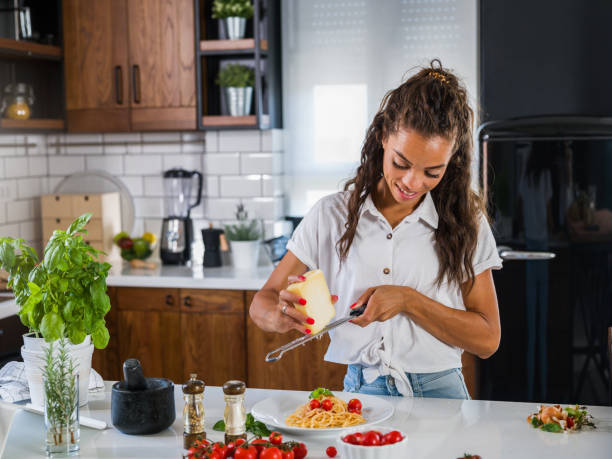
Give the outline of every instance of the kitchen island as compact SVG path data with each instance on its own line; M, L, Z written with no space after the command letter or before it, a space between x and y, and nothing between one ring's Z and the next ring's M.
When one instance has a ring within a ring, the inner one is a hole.
M394 416L379 425L397 428L408 435L406 458L454 459L461 457L467 452L480 455L483 459L518 458L558 459L569 458L609 459L612 449L612 407L588 407L598 428L567 434L546 433L532 428L526 421L526 416L537 409L532 403L498 402L470 400L420 399L384 397L392 402L395 408ZM91 395L89 405L81 410L82 415L106 421L110 427L103 431L81 428L81 458L179 458L182 452L182 393L179 386L175 386L175 396L177 419L170 428L158 434L145 436L131 436L122 434L113 428L111 423L110 396L111 383L107 381L105 391ZM3 458L29 459L43 457L43 416L21 411L12 424ZM208 439L215 441L222 440L223 434L212 430L213 424L223 416L224 403L221 387L206 387L205 394L206 428ZM335 445L336 435L328 435L318 432L313 435L284 435L285 439L293 439L306 443L309 451L308 458L325 458L325 447ZM245 403L248 412L257 401L281 395L284 391L272 390L247 389ZM304 392L305 401L308 393Z

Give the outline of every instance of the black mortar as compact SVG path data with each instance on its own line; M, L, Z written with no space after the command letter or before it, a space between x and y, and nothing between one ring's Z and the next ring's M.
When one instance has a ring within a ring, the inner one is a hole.
M112 388L111 408L112 420L114 426L123 433L133 435L151 434L158 433L172 425L176 418L174 394L174 386L171 380L163 378L144 378L139 361L135 359L128 359L123 365L125 381L115 383Z

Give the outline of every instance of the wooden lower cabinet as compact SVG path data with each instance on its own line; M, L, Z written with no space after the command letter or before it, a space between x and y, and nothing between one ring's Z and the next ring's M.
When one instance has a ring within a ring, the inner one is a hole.
M269 352L302 335L296 331L285 334L268 333L259 329L247 314L247 353L248 381L250 387L273 389L312 390L317 387L326 387L333 390L341 390L346 369L346 365L337 364L324 361L323 357L329 344L329 336L327 335L320 339L315 339L306 345L293 350L285 354L279 361L271 363L265 362L265 355ZM248 291L246 301L247 309L256 292Z
M95 349L93 354L92 363L92 367L106 380L118 380L123 379L122 374L122 362L119 358L119 338L117 325L118 312L116 294L118 289L111 287L107 291L111 304L111 308L105 318L106 323L110 336L109 342L106 348L102 349Z
M181 289L180 296L182 347L184 374L181 380L186 380L190 373L195 373L208 385L221 386L227 381L233 379L247 381L245 315L244 291L222 290Z

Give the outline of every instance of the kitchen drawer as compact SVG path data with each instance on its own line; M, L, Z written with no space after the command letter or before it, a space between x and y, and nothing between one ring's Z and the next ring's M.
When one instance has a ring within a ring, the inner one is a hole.
M92 247L97 250L104 251L104 244L102 241L98 240L91 240L84 238L84 242L91 246Z
M181 289L180 294L181 297L180 306L182 312L186 312L218 314L244 314L244 291L225 290Z
M119 310L147 310L168 311L174 310L178 312L178 307L179 289L153 288L123 287L117 289L116 295L117 305Z
M41 214L43 218L56 218L60 217L72 218L73 212L72 195L65 195L45 195L41 196Z
M102 195L98 194L76 194L72 196L73 213L75 216L79 216L85 213L89 212L96 216L101 216L102 212Z
M53 218L47 217L42 219L42 235L44 245L49 240L55 230L67 230L71 223L73 219L70 217L57 217Z

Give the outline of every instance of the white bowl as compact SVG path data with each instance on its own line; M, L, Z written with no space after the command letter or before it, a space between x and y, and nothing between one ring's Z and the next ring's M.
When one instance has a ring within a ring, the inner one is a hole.
M371 428L356 428L342 432L337 439L337 448L340 457L344 459L404 459L410 456L405 447L408 442L406 434L398 429L390 427L383 427L371 426ZM393 444L377 446L366 446L350 444L341 439L345 436L359 432L365 433L371 430L378 431L383 435L396 430L401 433L403 439L399 442Z

